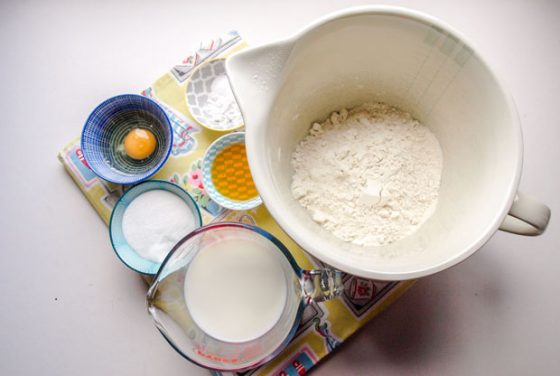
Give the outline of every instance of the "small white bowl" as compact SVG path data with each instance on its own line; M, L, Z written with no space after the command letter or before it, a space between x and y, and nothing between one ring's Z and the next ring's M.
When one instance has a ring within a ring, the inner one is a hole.
M234 96L225 71L225 59L215 59L207 62L198 67L192 74L187 84L186 91L186 96L187 106L192 116L198 123L207 128L214 131L230 131L238 129L244 126L243 118Z

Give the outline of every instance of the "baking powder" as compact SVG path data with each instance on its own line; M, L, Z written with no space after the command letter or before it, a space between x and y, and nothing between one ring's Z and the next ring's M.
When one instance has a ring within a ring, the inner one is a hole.
M216 77L211 84L211 90L206 103L204 109L210 117L213 122L222 126L236 126L242 123L243 119L241 113L234 96L230 85L226 75L222 75Z

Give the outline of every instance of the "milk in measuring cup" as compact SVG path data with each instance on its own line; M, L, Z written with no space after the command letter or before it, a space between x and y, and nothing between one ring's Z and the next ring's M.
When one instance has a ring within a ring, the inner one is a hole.
M272 243L235 239L222 239L201 249L188 267L185 278L185 300L189 311L196 324L207 334L217 339L228 342L243 342L252 340L261 336L271 329L278 321L286 304L287 294L287 280L279 258L283 257L278 251L272 248Z

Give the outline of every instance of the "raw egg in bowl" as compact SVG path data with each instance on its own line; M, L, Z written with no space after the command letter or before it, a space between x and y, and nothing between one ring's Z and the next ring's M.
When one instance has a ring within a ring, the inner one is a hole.
M167 160L172 146L172 129L168 118L164 110L154 101L141 95L126 94L109 98L96 107L87 119L82 132L81 145L85 160L93 171L100 177L108 181L119 184L133 184L144 180L155 174Z

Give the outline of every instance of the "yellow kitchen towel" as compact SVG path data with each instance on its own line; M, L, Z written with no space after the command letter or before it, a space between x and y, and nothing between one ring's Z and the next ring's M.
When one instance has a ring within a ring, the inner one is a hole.
M224 58L247 46L238 33L233 31L200 45L198 49L148 87L142 94L156 101L166 111L173 128L173 149L164 167L152 178L170 181L187 190L195 199L202 209L204 222L208 223L217 216L222 220L238 221L254 224L269 231L285 244L301 267L306 269L319 268L322 264L308 255L286 235L270 215L264 205L252 210L240 212L225 211L209 198L202 183L201 162L207 147L223 133L211 131L197 124L188 111L186 101L186 85L194 69L215 58ZM268 363L256 369L245 372L239 375L302 375L401 295L414 282L378 282L346 274L343 276L344 292L339 298L322 303L312 303L306 307L299 327L293 340L281 354ZM78 138L71 142L59 152L58 158L88 200L104 221L108 224L112 208L126 187L107 182L97 177L89 168L84 158ZM213 372L217 374L232 375L234 374Z

